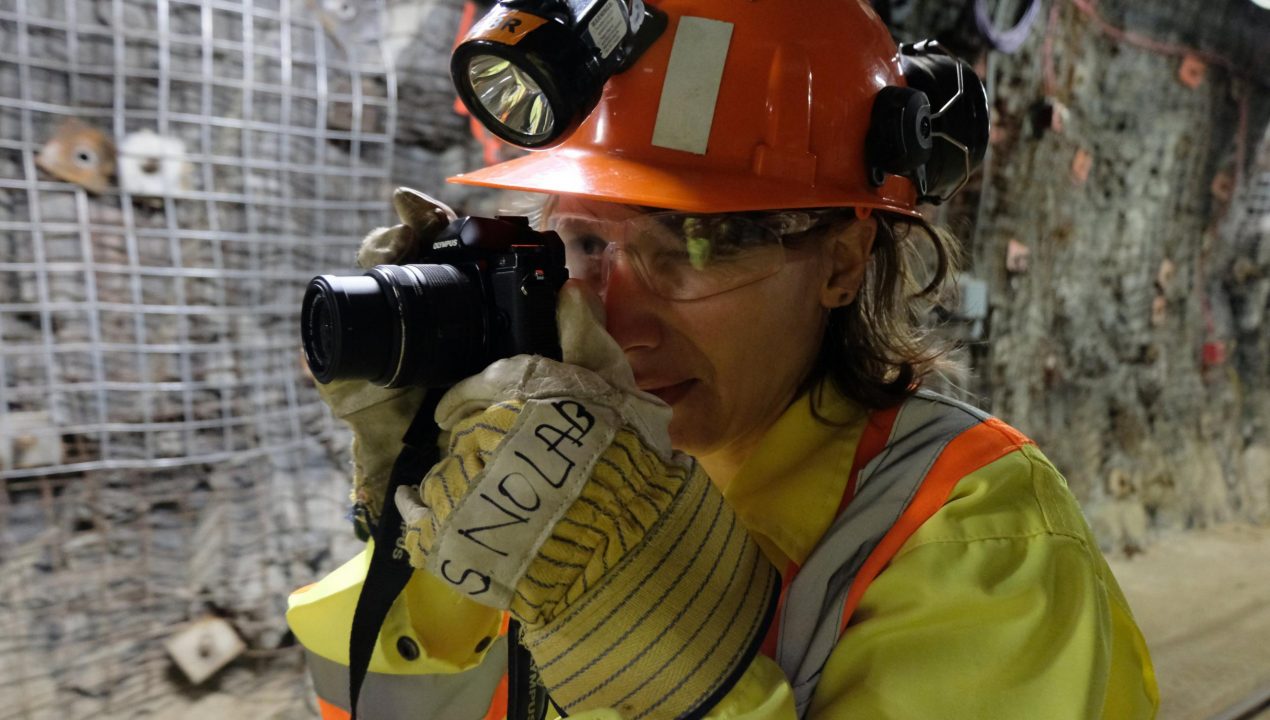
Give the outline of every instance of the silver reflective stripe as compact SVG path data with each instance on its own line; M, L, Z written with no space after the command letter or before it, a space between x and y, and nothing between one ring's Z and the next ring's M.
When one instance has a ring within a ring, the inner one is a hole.
M920 390L915 393L916 397L943 404L949 407L961 410L980 421L985 421L992 418L992 415L972 405L943 395L929 390Z
M914 448L923 451L929 450L920 443L938 443L938 451L928 457L930 461L921 471L922 478L943 448L957 435L992 416L972 406L927 390L920 390L903 405L886 446L860 473L856 488L858 498L863 486L875 480L884 469L889 473L897 461L892 456L898 453L913 452ZM929 425L931 414L940 414L939 424ZM915 431L923 434L910 440L907 436ZM920 404L925 409L919 412L914 409L913 404ZM906 471L912 466L904 464L899 468ZM939 432L952 432L944 437ZM897 438L905 440L897 443Z
M823 536L789 587L781 616L776 660L791 681L800 718L806 712L821 672L839 638L839 630L847 594L861 566L910 503L937 458L955 437L989 417L975 408L928 391L920 391L900 407L887 444L859 473L855 497Z
M507 647L505 638L500 637L489 649L481 664L475 668L456 674L433 674L399 675L368 672L360 694L359 717L375 720L481 720L487 714L492 698L507 667ZM348 667L306 651L308 668L313 680L316 693L321 699L344 710L350 710Z

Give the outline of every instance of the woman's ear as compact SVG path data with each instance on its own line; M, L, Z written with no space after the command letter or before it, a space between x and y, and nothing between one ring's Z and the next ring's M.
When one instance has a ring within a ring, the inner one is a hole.
M877 218L871 215L857 220L837 230L827 239L826 259L829 272L821 292L821 303L824 308L831 309L848 305L856 299L863 282L868 261L877 232Z

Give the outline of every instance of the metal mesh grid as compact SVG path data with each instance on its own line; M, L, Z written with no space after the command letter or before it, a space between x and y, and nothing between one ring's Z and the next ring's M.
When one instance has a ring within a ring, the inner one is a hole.
M325 449L343 444L301 368L297 328L299 300L308 277L350 267L356 236L386 221L396 103L393 76L374 42L336 35L351 22L300 0L0 0L0 486L0 718L134 714L172 689L161 641L187 621L209 613L229 618L256 653L279 647L285 632L280 606L288 590L315 577L329 563L330 523L339 521L346 486L325 460ZM73 116L118 141L143 129L183 141L185 178L151 199L117 187L95 194L37 168L38 152L63 121ZM382 17L382 3L339 8L364 28Z

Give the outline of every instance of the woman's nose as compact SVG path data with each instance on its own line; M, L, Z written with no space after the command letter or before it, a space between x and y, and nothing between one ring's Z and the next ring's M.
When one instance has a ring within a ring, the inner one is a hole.
M662 300L651 292L637 271L629 254L614 246L606 247L604 269L599 291L604 303L606 314L606 329L624 351L628 352L656 347L661 341L661 324L657 314L657 307Z

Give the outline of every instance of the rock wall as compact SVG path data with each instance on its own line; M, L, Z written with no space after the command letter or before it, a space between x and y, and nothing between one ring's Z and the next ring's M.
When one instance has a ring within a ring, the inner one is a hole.
M970 349L978 372L969 390L996 413L1030 434L1064 471L1104 545L1132 552L1149 544L1153 528L1198 527L1229 519L1270 521L1270 391L1266 325L1270 178L1266 174L1269 48L1270 13L1248 2L1051 0L1025 45L1016 54L981 57L979 67L991 77L995 128L985 174L963 201L941 213L970 247L973 274L991 290L988 342ZM946 4L918 2L907 8L900 35L940 34L974 53L966 15L949 14ZM998 19L1014 18L1022 3L1006 1L998 6Z
M347 439L318 398L300 359L298 314L305 283L315 274L350 269L360 235L389 220L395 110L378 34L364 29L383 17L370 1L351 8L275 0L206 3L91 0L0 1L0 694L0 718L165 716L154 704L189 685L175 670L164 643L199 621L217 617L230 623L256 668L271 659L300 656L283 620L287 594L352 556L347 494Z

